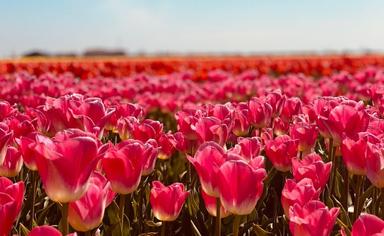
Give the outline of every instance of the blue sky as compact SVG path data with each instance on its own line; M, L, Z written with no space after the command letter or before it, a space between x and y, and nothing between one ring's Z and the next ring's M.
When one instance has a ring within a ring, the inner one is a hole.
M122 48L132 53L144 51L150 53L163 52L238 52L242 53L291 51L358 50L366 49L377 50L384 50L384 1L378 0L245 0L157 0L140 0L135 1L125 0L16 0L12 1L0 0L0 56L5 57L19 54L32 49L42 49L53 52L73 51L78 53L87 48L103 47L110 48Z

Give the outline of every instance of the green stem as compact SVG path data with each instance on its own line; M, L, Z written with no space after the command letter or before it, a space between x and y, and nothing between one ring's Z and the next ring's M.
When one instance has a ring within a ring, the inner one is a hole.
M358 176L357 183L356 191L356 195L354 205L354 220L356 220L360 214L361 194L362 190L363 190L363 186L364 176Z
M221 212L220 209L221 205L220 198L216 198L216 228L215 230L216 234L214 235L219 236L221 235L221 214L220 216Z
M62 217L61 221L62 229L62 233L63 235L67 235L69 232L68 215L68 209L69 203L63 203L62 206Z
M166 234L166 221L162 221L161 234L161 236L165 236Z
M241 216L239 215L235 215L235 217L233 223L233 236L238 236L239 234L239 229Z
M32 187L33 187L32 191L32 199L31 216L31 230L33 227L33 223L35 220L35 204L36 200L37 184L37 175L36 171L30 171L31 175Z
M124 219L125 203L126 195L122 194L121 193L119 201L120 215L120 228L121 236L125 235L124 234Z
M380 191L381 192L380 195L379 206L380 212L379 210L380 214L378 215L382 216L384 213L384 188L381 188Z
M347 213L348 211L348 204L349 188L349 174L346 168L344 170L344 176L345 192L343 196L342 194L342 199L343 199L342 203L344 208L346 211Z

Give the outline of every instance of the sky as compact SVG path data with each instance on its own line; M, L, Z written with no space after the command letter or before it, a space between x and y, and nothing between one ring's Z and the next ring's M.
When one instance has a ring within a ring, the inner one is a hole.
M322 52L330 50L341 52L348 50L384 50L384 1L380 0L156 0L19 0L0 0L0 57L16 56L35 49L56 53L71 52L80 53L89 48L123 49L130 53L261 53L296 52L307 51Z

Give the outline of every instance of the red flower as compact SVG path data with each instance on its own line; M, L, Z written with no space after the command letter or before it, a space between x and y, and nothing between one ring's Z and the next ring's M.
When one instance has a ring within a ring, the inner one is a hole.
M226 154L224 150L221 146L216 143L212 142L208 142L201 145L193 158L188 156L188 159L195 168L199 177L202 188L207 194L214 197L218 197L220 196L218 183L219 185L219 169L221 165L225 162L227 158Z
M145 162L147 161L145 154L146 154L144 145L140 141L132 140L127 140L120 143L116 146L107 152L102 162L102 168L105 173L107 178L111 183L112 189L116 192L122 194L127 194L135 191L139 184L143 170Z
M317 126L304 122L297 122L299 123L294 123L290 128L290 134L293 139L295 139L299 140L298 149L300 151L306 153L310 152L313 147L314 147L318 134L316 127Z
M284 187L282 191L281 201L283 209L284 209L284 213L288 218L289 216L289 208L295 204L296 203L297 203L302 206L304 205L311 200L318 200L320 193L320 191L315 189L315 188L311 179L305 178L297 182L291 179L287 179L285 183Z
M20 213L23 201L24 195L24 183L20 182L13 184L12 181L4 177L0 177L0 220L1 224L0 225L0 235L9 235L12 228L14 222Z
M250 124L257 128L264 128L269 126L271 121L272 113L272 109L271 105L264 101L258 98L254 97L248 103L249 111L248 115L248 119Z
M207 194L201 189L200 188L201 195L205 204L205 206L209 214L215 217L216 217L217 212L216 208L216 204L217 198L211 196ZM230 215L231 213L224 208L221 203L220 210L220 218L224 218Z
M115 193L111 189L110 184L104 176L96 172L94 172L90 179L90 183L88 188L84 195L79 199L73 202L69 202L68 215L68 220L70 224L75 230L85 232L93 229L97 227L101 224L104 214L105 209L113 200Z
M152 181L152 188L150 194L150 202L153 212L154 216L159 220L164 221L172 221L176 220L180 213L183 205L185 201L189 194L189 192L184 190L186 189L182 183L173 183L172 185L168 186L163 185L160 181Z
M334 208L328 209L325 204L321 202L316 200L312 200L303 206L297 203L292 206L289 211L289 215L290 223L289 225L291 233L295 236L329 236L331 233L335 223L337 217L339 213L339 208Z
M378 217L374 215L364 213L359 216L359 217L354 223L352 227L351 236L371 236L378 235L376 236L383 235L384 233L384 221Z
M367 151L368 145L366 140L362 138L361 137L358 141L354 141L354 140L349 138L345 138L342 142L341 149L342 157L345 164L349 172L356 175L366 175L366 167Z
M295 159L297 158L292 159L292 171L295 181L299 181L305 178L308 178L312 180L314 185L315 189L323 189L328 181L331 170L332 162L324 163L319 155L315 153L306 155L302 160Z
M21 154L18 149L12 146L9 146L6 153L5 159L2 165L0 165L0 176L9 177L14 177L18 175L21 169L23 164L23 160L22 159Z
M263 181L266 175L266 172L264 168L255 168L249 164L242 160L228 160L219 168L219 190L221 203L225 209L234 214L239 215L246 215L252 212L263 192Z
M73 201L79 199L85 192L87 188L90 175L91 175L101 157L98 154L98 145L95 139L87 133L76 129L58 132L52 140L43 136L37 136L37 143L35 147L36 155L36 164L46 193L51 200L64 203Z
M297 156L298 146L298 140L294 140L290 137L287 135L281 135L283 136L279 136L273 140L271 140L267 141L265 149L266 153L266 155L268 158L272 163L277 170L285 172L290 170L291 168L292 157L293 158Z

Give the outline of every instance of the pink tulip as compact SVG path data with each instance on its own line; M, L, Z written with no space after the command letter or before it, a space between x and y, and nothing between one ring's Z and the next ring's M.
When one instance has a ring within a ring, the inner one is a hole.
M234 122L233 133L237 136L242 136L246 135L249 131L249 127L250 125L248 119L248 114L249 112L247 103L239 103L235 109L233 116L234 116Z
M364 213L359 216L359 217L354 223L352 227L351 236L375 236L384 235L384 221L378 217L374 215Z
M144 163L142 175L145 176L149 175L154 171L157 157L158 155L159 150L158 145L156 141L152 139L149 139L144 145L144 151L143 155L144 157Z
M297 203L302 206L303 206L308 202L311 200L317 200L319 199L320 191L315 189L315 188L311 179L305 178L297 182L291 179L287 179L283 188L282 193L281 200L282 206L284 210L284 214L288 217L289 217L289 208L295 204L296 203Z
M22 159L21 154L18 149L12 146L9 146L6 153L5 159L2 165L0 165L0 176L9 177L14 177L18 175L21 170L23 164L23 160Z
M271 105L264 101L256 97L251 99L248 103L249 111L248 116L248 120L250 124L257 128L264 128L269 126L271 121L272 113L272 109Z
M373 144L367 144L369 145L368 149L368 153L366 161L366 164L367 176L371 183L378 188L384 188L384 146L381 142L381 144L371 145Z
M112 190L115 192L122 194L128 194L136 190L140 182L141 177L146 160L145 152L145 148L142 142L137 141L133 140L127 140L122 142L107 152L104 159L102 161L102 168L106 175L107 179L111 182Z
M219 185L219 170L220 166L224 163L227 157L225 152L221 146L214 142L208 142L201 145L195 154L194 158L187 156L188 159L195 168L199 177L202 188L204 192L211 196L216 197L216 198L220 196L219 188L218 183Z
M207 194L201 189L200 188L201 195L205 204L205 206L207 210L210 215L216 217L217 213L216 204L217 198L210 196ZM224 218L232 214L228 211L221 205L220 208L220 218Z
M16 220L21 211L24 195L24 182L20 182L13 184L12 181L4 177L0 177L0 223L1 221L0 228L0 235L9 235L13 224Z
M203 143L209 141L214 141L218 143L223 146L226 142L228 138L229 134L230 131L228 126L219 119L215 117L202 117L197 121L196 126L196 132L198 136L200 143Z
M64 203L78 200L86 191L91 173L92 173L101 157L98 154L98 145L94 138L89 134L77 129L71 129L57 133L52 140L43 136L37 136L37 143L35 147L36 155L36 163L45 191L50 199L56 202Z
M104 214L105 209L113 200L115 193L111 189L110 184L104 176L99 173L94 172L90 179L90 184L87 190L83 196L78 200L69 203L68 214L68 222L75 230L85 232L93 229L100 225L102 221Z
M365 175L366 173L366 168L367 150L368 146L367 141L362 138L356 141L353 141L355 140L349 138L345 138L342 142L341 149L342 157L345 164L349 172L356 175Z
M285 172L290 170L291 168L291 159L297 156L298 146L298 140L294 140L292 139L287 135L281 135L283 136L279 136L273 140L268 141L265 148L266 154L268 158L272 163L277 170Z
M305 178L308 178L312 180L314 185L315 189L323 189L328 181L331 170L332 162L324 163L319 155L315 153L306 155L302 160L295 159L297 158L292 159L292 171L295 181L299 181Z
M1 122L0 123L0 164L2 164L5 158L8 143L9 143L13 136L13 133L5 123Z
M35 227L29 232L28 236L62 236L61 232L55 228L51 226L45 225L43 226L39 226Z
M159 146L161 147L160 152L158 156L159 159L165 160L169 159L175 150L175 149L177 145L177 141L174 136L170 133L164 134L163 132L160 137L158 141Z
M16 139L16 143L18 144L25 166L29 169L33 171L37 171L36 159L34 149L34 147L36 143L36 139L37 133L32 133L25 137L23 136L18 139Z
M313 147L314 147L318 134L316 127L316 126L310 124L305 122L297 122L299 123L294 123L290 128L290 134L293 139L295 139L299 140L298 149L300 151L306 153L310 152Z
M225 209L234 214L239 215L246 215L252 212L263 192L263 181L266 175L266 172L264 168L256 169L244 161L242 160L228 160L219 168L219 190L221 203ZM243 186L249 186L246 188Z
M249 161L254 158L258 156L259 156L262 146L261 148L261 143L260 139L256 137L251 137L253 138L240 138L238 139L238 143L231 149L228 152L234 153L241 156L246 160Z
M346 136L354 139L358 139L358 133L366 131L368 127L369 118L366 112L360 103L352 104L354 105L344 103L337 106L331 110L328 117L324 117L320 116L317 123L322 134L325 138L329 134L332 139L333 137L334 145L339 146L343 137Z
M132 130L132 138L145 142L150 139L153 139L158 140L163 132L163 124L158 121L147 119L139 123L134 123L134 126Z
M299 114L301 111L302 107L302 103L300 99L296 97L292 97L287 99L286 99L282 107L281 114L280 116L282 120L287 122L291 120L293 116Z
M39 226L35 227L29 232L28 236L62 236L61 232L52 226L45 225L43 226ZM77 232L66 235L68 236L77 236Z
M332 231L337 217L339 213L339 208L334 208L328 209L325 204L321 202L316 200L312 200L303 206L297 203L292 206L289 210L289 216L290 222L289 224L290 230L293 236L329 236Z
M159 220L164 221L172 221L176 220L180 213L183 205L185 201L189 194L189 192L184 190L186 189L182 183L174 183L168 186L163 185L160 181L152 181L152 188L150 194L150 202L153 212L154 216Z
M10 116L16 112L18 110L11 106L9 102L4 100L0 100L0 120L4 120L5 118Z

